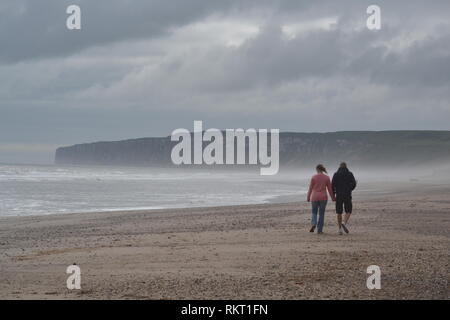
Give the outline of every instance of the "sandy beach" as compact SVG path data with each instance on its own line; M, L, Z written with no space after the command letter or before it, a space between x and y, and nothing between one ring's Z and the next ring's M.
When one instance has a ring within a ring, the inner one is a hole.
M309 233L310 208L307 202L282 203L242 206L76 214L0 218L0 299L348 299L450 299L450 267L450 185L415 183L405 186L393 185L387 193L362 192L354 194L355 212L349 225L350 235L338 235L332 203L327 208L324 235ZM82 274L81 290L68 290L66 286L66 267L74 263L80 266ZM369 291L366 286L366 268L372 264L380 266L382 289Z

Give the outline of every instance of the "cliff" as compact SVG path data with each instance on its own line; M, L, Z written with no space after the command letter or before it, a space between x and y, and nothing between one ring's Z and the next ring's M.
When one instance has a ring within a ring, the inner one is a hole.
M416 165L431 163L450 163L450 131L349 131L347 132L317 133L280 133L280 164L286 166L308 166L321 162L331 162L347 161L357 165L391 166ZM172 166L170 155L172 148L177 142L172 142L168 136L160 138L144 138L119 141L90 143L58 148L55 155L55 163L66 165L115 165L138 166Z

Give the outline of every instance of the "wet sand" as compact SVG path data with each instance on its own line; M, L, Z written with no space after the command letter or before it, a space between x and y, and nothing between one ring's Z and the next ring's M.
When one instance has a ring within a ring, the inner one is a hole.
M405 186L393 184L389 192L355 192L355 211L349 224L350 234L338 236L332 203L328 204L324 235L309 233L310 208L306 202L223 207L96 213L0 218L0 299L348 299L450 299L450 293L450 185L416 184ZM74 263L81 267L81 290L68 290L66 286L66 267ZM381 269L381 290L369 290L366 286L368 265L378 265Z

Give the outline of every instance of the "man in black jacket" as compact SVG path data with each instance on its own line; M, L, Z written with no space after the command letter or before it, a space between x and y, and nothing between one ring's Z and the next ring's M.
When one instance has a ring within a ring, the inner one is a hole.
M345 162L342 162L337 172L333 175L332 184L332 188L336 198L336 211L339 228L339 234L342 235L343 234L342 229L347 233L350 233L346 225L349 219L352 212L352 192L356 187L356 181L353 174L349 171ZM344 221L342 221L342 215L345 209L345 214Z

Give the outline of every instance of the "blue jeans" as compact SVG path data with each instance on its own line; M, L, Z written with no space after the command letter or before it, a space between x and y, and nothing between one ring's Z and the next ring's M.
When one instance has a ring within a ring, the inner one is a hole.
M313 226L317 226L317 230L318 232L322 232L324 224L325 212L326 207L327 203L327 199L322 201L312 201L312 212L311 225ZM317 220L317 214L319 214L319 219L317 223Z

